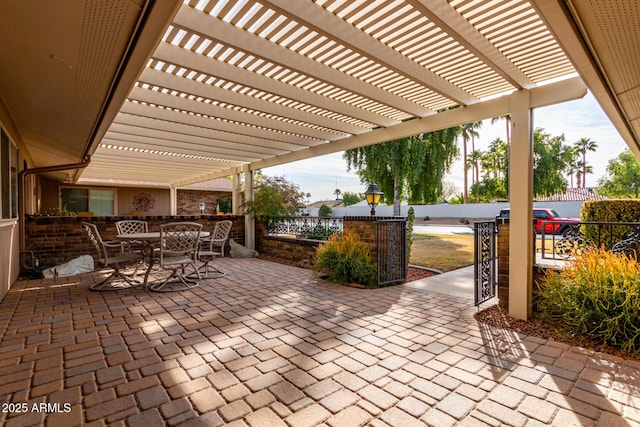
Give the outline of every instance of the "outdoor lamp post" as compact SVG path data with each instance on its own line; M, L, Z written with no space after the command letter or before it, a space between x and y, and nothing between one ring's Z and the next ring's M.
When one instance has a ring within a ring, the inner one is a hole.
M381 196L383 193L376 184L372 182L364 193L368 204L371 208L371 216L375 216L375 208L378 204Z

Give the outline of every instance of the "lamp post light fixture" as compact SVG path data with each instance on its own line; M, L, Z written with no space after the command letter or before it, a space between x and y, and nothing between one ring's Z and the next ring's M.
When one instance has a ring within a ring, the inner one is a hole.
M199 204L199 208L202 216L203 214L204 216L205 210L206 205L205 202L200 202Z
M378 204L381 197L383 193L376 184L372 182L364 193L368 204L371 208L371 216L375 216L375 208Z

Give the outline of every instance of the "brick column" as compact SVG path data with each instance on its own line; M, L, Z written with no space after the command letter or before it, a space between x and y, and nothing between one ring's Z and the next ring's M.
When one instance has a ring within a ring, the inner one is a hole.
M508 311L509 303L509 218L497 218L498 236L497 248L498 266L498 302L501 307Z
M497 218L498 236L497 248L498 268L498 302L500 306L508 311L509 307L510 267L509 269L510 252L509 248L510 236L510 227L509 218ZM533 254L535 254L536 236L535 225L537 220L533 218ZM536 269L534 264L533 269L534 273ZM535 265L535 255L534 256L534 263Z

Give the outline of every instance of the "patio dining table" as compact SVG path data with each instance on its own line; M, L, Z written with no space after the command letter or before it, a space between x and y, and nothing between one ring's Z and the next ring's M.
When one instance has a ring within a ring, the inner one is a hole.
M160 241L160 232L144 232L142 233L134 233L115 236L118 240L131 242L134 241L142 242L145 248L146 253L145 257L148 258L148 263L143 282L143 286L146 288L148 284L148 279L154 263L154 257L153 255L155 244ZM207 231L200 231L200 238L204 238L209 237L211 233Z

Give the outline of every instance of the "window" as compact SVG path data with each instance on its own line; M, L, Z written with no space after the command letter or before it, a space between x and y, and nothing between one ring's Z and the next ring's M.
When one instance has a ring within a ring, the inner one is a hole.
M4 129L0 129L0 195L2 199L0 208L1 218L6 219L13 218L17 218L18 214L18 152L17 148L10 140Z
M115 191L110 189L79 188L77 187L63 187L61 190L61 209L73 212L92 212L96 215L114 215L115 209Z

